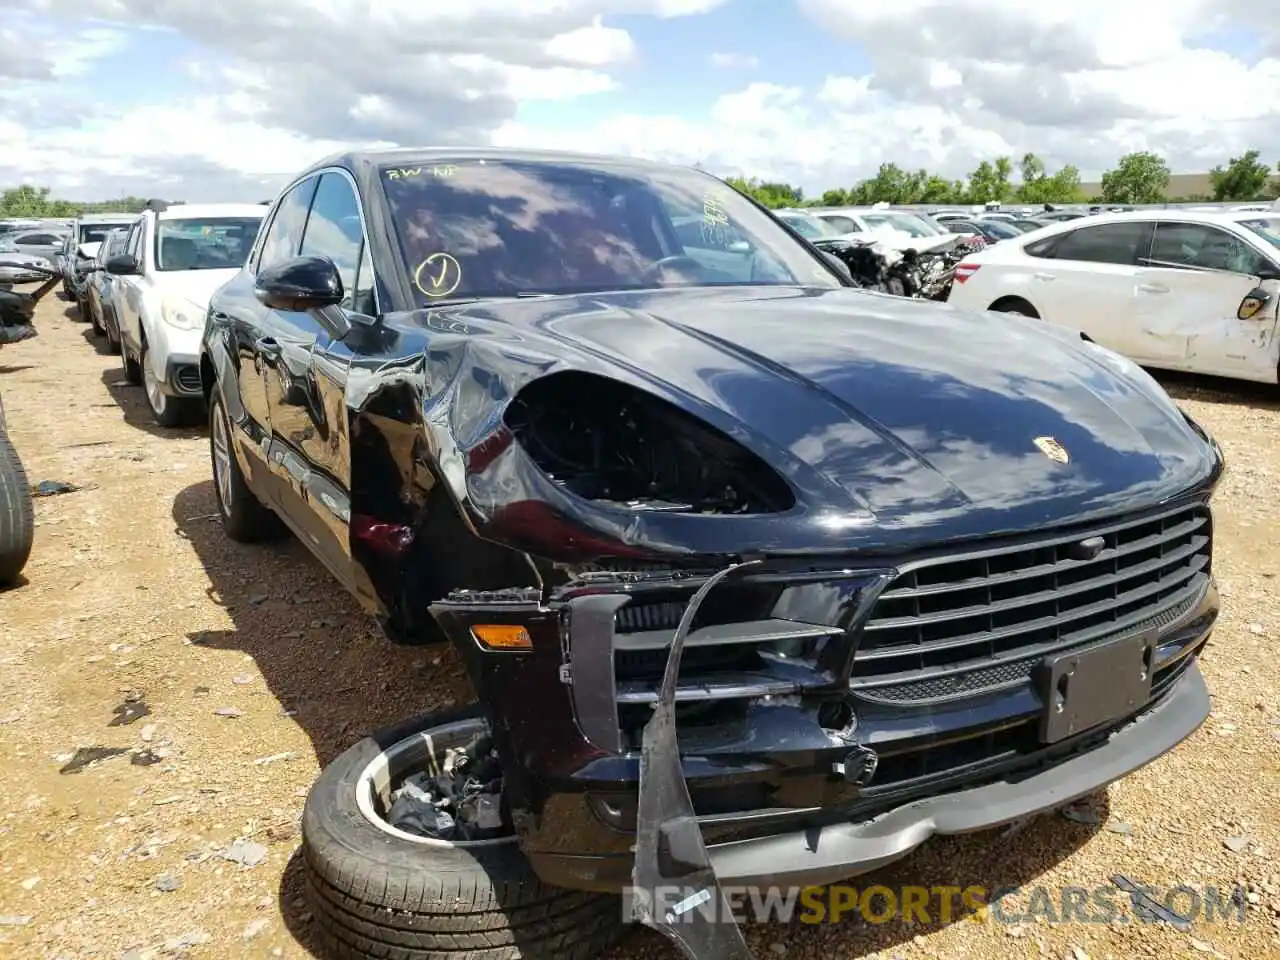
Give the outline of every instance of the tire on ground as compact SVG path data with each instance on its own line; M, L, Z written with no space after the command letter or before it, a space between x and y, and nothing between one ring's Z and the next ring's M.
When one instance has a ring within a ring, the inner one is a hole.
M256 543L282 538L288 530L275 512L261 501L249 486L240 468L232 443L233 434L220 391L216 388L209 397L208 407L209 415L210 459L214 480L214 491L224 531L233 541L245 543ZM219 435L218 421L221 417L222 434L228 445L229 466L230 504L225 503L218 487L218 466L215 445Z
M386 746L427 729L479 716L477 706L417 718L363 739L334 760L319 776L307 799L302 820L302 845L310 904L329 957L348 958L378 957L387 960L442 960L447 954L474 960L585 960L600 955L626 931L619 897L550 887L538 879L516 842L477 847L420 844L401 839L372 825L356 806L356 784L362 772Z
M34 534L34 511L28 479L20 459L4 428L0 425L0 585L7 585L16 580L30 555Z

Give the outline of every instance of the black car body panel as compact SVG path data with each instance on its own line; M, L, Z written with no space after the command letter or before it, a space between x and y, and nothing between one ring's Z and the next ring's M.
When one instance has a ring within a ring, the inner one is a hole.
M614 890L630 882L642 737L684 605L703 581L735 561L758 560L709 594L689 634L674 699L683 770L713 865L730 877L824 883L892 859L930 836L1011 820L1105 785L1170 748L1199 725L1208 709L1195 659L1217 618L1209 499L1224 466L1219 448L1138 368L1078 337L1031 321L850 289L837 283L679 288L482 299L424 308L411 286L379 175L385 154L332 158L294 182L329 173L355 186L373 278L370 317L350 312L350 331L336 340L323 316L269 310L255 291L254 262L212 298L200 366L205 391L220 390L233 423L235 454L251 486L395 635L413 642L437 627L460 649L508 766L506 790L525 849L544 878L568 886ZM1151 658L1140 701L1088 728L1045 740L1046 663L1118 639L1145 643ZM517 652L486 649L472 629L485 624L522 625L532 644ZM828 831L837 854L803 867L804 831ZM408 155L415 169L457 155ZM869 820L899 810L880 833ZM832 269L809 247L815 272Z

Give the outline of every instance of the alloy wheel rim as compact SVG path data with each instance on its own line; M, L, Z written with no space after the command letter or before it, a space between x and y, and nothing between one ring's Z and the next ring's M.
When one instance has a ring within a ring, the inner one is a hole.
M143 368L144 387L150 406L156 414L163 414L167 403L167 399L161 388L158 380L153 371L148 354L143 352L140 362Z
M469 848L493 847L518 842L515 833L489 839L452 841L421 836L401 830L388 821L385 812L391 808L391 793L408 775L443 764L445 753L449 748L465 746L477 736L488 732L488 724L481 718L472 718L430 728L413 734L384 748L364 769L355 783L356 801L359 812L376 829L404 841L425 846Z
M211 441L213 450L215 481L220 505L224 515L229 517L232 495L230 477L231 468L229 443L225 422L225 413L219 408L214 418Z

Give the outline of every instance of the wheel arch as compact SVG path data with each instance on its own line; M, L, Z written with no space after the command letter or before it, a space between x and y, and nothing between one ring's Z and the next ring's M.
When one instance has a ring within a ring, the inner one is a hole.
M1005 312L1019 312L1036 319L1040 319L1041 315L1034 305L1024 297L1019 295L1006 295L997 299L986 308L990 311ZM1012 311L1016 307L1022 307L1026 310Z

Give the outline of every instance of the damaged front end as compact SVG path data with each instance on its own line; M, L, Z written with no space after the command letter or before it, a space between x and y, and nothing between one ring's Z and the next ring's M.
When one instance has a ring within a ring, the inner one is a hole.
M891 249L871 239L865 241L851 238L825 238L813 242L822 251L840 260L848 267L854 283L863 288L911 298L945 301L950 293L956 266L973 249L957 238L957 243L941 251L920 252L913 249L899 250Z
M54 268L44 260L21 256L0 254L0 345L17 343L35 337L37 332L33 324L35 309L40 300L58 285L60 277ZM33 290L15 291L14 284L40 284Z

